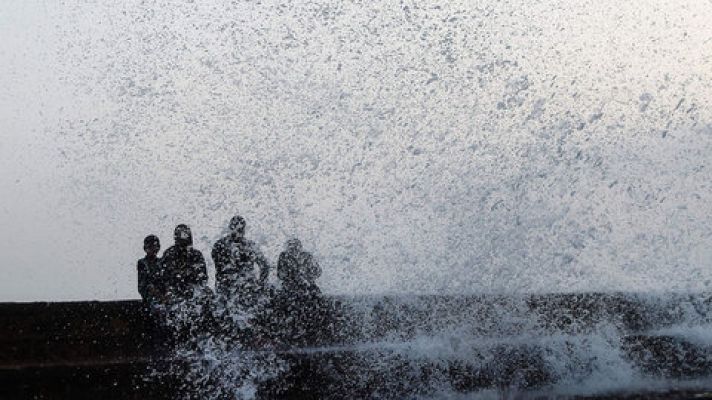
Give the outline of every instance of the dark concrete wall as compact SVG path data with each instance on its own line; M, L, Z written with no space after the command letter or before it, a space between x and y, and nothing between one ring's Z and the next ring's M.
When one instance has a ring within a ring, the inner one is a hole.
M177 362L151 337L152 320L140 301L118 301L114 302L12 303L0 304L0 399L41 398L103 399L174 398L176 383L169 378L146 379L146 371ZM520 297L490 296L419 296L333 299L341 316L339 328L349 334L333 339L343 345L352 342L375 341L396 335L402 339L464 324L476 329L495 325L491 330L478 333L497 335L496 323L501 313L516 312L535 315L539 324L558 332L578 333L587 331L603 321L615 325L622 333L621 347L648 372L672 376L701 376L711 369L707 351L675 338L646 336L640 333L649 329L671 325L689 318L690 312L705 321L710 309L710 295L565 294ZM354 374L370 370L368 358L356 357L348 349L314 354L284 353L295 366L284 380L301 380L304 384L301 391L291 394L293 398L305 397L305 393L318 393L320 370L325 365ZM454 384L466 391L499 383L500 378L463 365L450 365L447 372ZM536 348L502 349L511 360L510 369L529 368L533 381L546 382L549 378L542 367L537 370ZM399 365L392 365L392 379L398 379ZM288 392L281 392L280 397L290 397ZM424 365L423 371L435 367Z
M152 352L146 329L150 321L140 301L120 301L116 302L22 303L0 303L0 368L40 367L52 365L74 364L111 363L144 358Z

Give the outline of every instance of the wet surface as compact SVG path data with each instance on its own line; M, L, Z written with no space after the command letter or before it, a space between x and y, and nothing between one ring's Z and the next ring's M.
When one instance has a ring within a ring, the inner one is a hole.
M184 349L156 338L152 320L140 302L4 304L0 306L0 386L8 398L51 398L58 394L75 398L140 398L150 392L153 398L236 395L241 390L259 398L341 398L348 395L363 398L438 398L445 386L449 397L468 394L485 398L490 391L537 397L626 398L701 398L707 394L704 383L712 371L712 342L700 335L709 324L709 295L574 294L526 296L437 296L328 298L335 316L319 335L309 335L311 342L233 344L210 332ZM570 387L582 386L578 392Z

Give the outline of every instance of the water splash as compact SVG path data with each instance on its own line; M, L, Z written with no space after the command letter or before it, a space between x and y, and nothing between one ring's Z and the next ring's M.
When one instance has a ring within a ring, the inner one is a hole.
M192 225L200 250L207 250L235 212L247 216L249 234L274 258L286 238L296 234L320 256L325 292L353 295L360 293L504 293L510 296L541 292L688 292L708 290L712 277L711 227L712 99L710 8L701 3L652 1L647 7L608 0L587 4L545 1L525 6L504 2L363 3L351 1L271 1L214 3L102 2L79 6L30 3L1 14L2 52L10 61L2 67L3 109L13 113L1 150L3 187L17 188L4 197L2 220L9 226L0 243L10 265L22 265L23 293L2 290L10 296L48 296L35 277L56 274L53 296L73 298L135 297L134 265L145 233L157 231L164 239L179 221ZM543 324L520 301L471 306L484 315L476 326L460 326L455 307L438 310L454 317L424 334L395 329L387 339L362 344L383 359L382 371L390 371L389 360L414 373L423 358L438 364L474 347L467 360L483 366L495 358L499 342L488 343L490 336L537 349L537 359L565 391L576 385L596 391L649 380L620 353L620 321L572 332ZM254 364L264 377L280 371L278 359L261 360L225 347L220 336L207 336L179 355L196 360L194 382L217 373L218 389L251 395L253 378L242 381L244 366ZM652 332L708 342L699 332L708 324L694 312L701 302L684 302L676 324L650 328ZM23 159L29 148L38 153L31 161ZM654 316L667 325L669 311ZM18 14L23 24L6 23ZM362 329L377 331L380 326L365 324Z
M639 10L608 0L594 5L545 1L524 9L507 3L358 4L350 1L292 2L226 2L221 5L98 2L85 7L27 5L28 26L38 26L32 35L20 35L24 47L45 49L42 78L29 85L57 94L46 100L34 134L16 140L42 150L43 158L29 166L9 154L8 172L20 164L47 183L43 195L33 197L30 183L23 184L24 202L52 202L52 207L40 207L24 221L63 241L46 247L52 258L25 264L42 265L57 260L68 272L98 280L91 297L133 297L133 274L124 267L140 256L139 240L149 231L167 238L174 224L185 221L195 229L198 248L207 250L234 213L246 215L250 234L274 258L287 238L296 234L317 252L325 268L322 284L331 293L617 290L704 290L712 277L709 272L710 210L704 199L710 197L710 88L708 8L692 1L680 6L658 0ZM15 66L8 76L22 77Z

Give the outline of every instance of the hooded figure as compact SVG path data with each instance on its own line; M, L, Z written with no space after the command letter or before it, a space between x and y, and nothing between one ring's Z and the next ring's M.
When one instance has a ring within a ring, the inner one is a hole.
M223 294L228 293L234 293L238 295L245 290L259 287L264 288L267 282L270 267L268 262L255 243L245 238L246 223L243 217L236 216L231 219L229 226L230 233L217 241L213 247L211 255L215 264L216 274L216 291ZM255 275L255 266L259 267L260 271L259 280Z
M274 296L269 323L272 331L273 339L280 343L295 346L306 346L326 343L331 334L331 328L335 327L333 307L329 301L322 296L316 280L321 274L321 269L311 253L303 250L301 243L298 239L292 239L287 242L284 251L280 254L277 267L277 275L283 284Z
M174 233L174 238L175 244L165 251L162 258L166 288L169 296L176 300L185 300L193 297L196 290L203 291L207 288L208 281L206 264L203 256L201 252L193 248L193 244L192 233L187 225L181 224L176 227Z
M320 290L316 284L316 280L321 274L321 268L313 257L309 252L303 251L302 245L299 239L293 238L287 242L285 250L280 254L278 262L277 271L278 278L281 280L285 289L292 292L306 292L319 294Z

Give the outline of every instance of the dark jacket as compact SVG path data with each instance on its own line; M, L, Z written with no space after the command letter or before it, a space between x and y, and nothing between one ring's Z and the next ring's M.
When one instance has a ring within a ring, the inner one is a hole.
M321 274L321 268L313 257L311 253L300 250L291 250L280 253L277 268L277 273L285 288L294 291L301 291L313 292L319 295L320 291L316 284L316 280Z
M177 300L186 299L193 297L195 291L203 291L207 288L208 278L205 260L201 252L192 248L192 246L182 247L174 245L167 249L164 253L162 258L162 262L164 266L164 280L168 295Z
M150 303L155 303L161 301L165 295L166 291L163 273L163 266L160 258L156 258L151 260L145 257L137 261L138 286L138 290L143 300Z
M233 291L237 288L230 287L238 280L242 280L251 278L255 278L254 269L255 263L260 269L260 275L257 281L259 285L264 286L268 277L269 271L269 265L266 259L253 242L242 238L235 239L230 235L222 238L215 243L212 250L211 255L215 265L216 275L216 291L221 292Z

